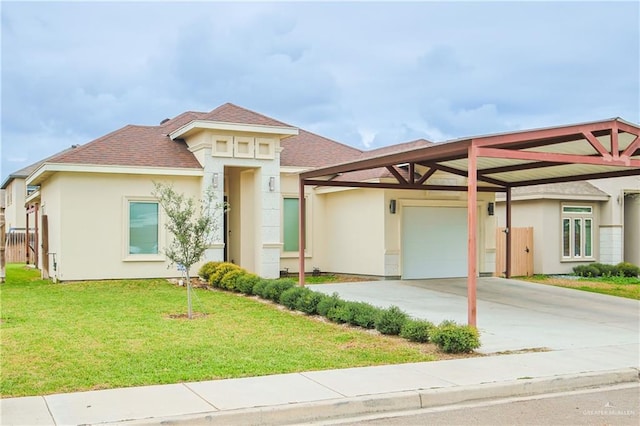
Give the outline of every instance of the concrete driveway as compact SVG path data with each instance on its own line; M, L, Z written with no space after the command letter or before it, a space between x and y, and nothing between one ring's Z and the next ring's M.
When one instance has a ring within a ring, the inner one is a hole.
M636 353L636 359L640 359L640 301L501 278L479 278L477 286L477 325L480 332L482 345L479 352L490 353L539 348L547 348L553 350L588 348ZM379 281L337 284L311 285L313 290L329 294L337 292L342 299L367 302L380 307L398 306L413 317L428 320L436 323L448 319L467 324L466 278L452 279Z

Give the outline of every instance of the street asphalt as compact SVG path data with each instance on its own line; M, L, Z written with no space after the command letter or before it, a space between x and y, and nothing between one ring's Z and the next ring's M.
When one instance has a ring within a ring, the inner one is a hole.
M368 414L394 412L492 399L585 389L624 383L638 383L640 364L640 301L496 278L481 278L478 283L478 326L483 344L482 352L488 356L443 361L308 372L248 378L186 383L4 399L0 401L0 425L166 424L243 424L296 424ZM384 281L312 286L314 290L330 293L337 292L343 299L365 301L378 306L396 305L415 317L437 322L447 318L466 323L466 281L462 279L442 280Z

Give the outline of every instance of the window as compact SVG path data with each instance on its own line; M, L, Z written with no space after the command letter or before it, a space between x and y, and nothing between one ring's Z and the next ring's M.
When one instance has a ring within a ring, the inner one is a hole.
M299 198L284 198L283 201L283 251L288 252L294 252L299 250Z
M129 204L129 238L128 255L147 254L158 254L159 230L159 211L157 202L135 202L131 201Z
M593 258L593 210L591 206L562 206L562 257L565 259L589 259Z

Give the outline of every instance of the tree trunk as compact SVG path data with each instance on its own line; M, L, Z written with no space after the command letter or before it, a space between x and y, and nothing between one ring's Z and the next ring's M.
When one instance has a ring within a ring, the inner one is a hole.
M192 319L192 311L191 290L191 283L189 274L189 270L187 267L186 271L187 289L188 313L188 319Z

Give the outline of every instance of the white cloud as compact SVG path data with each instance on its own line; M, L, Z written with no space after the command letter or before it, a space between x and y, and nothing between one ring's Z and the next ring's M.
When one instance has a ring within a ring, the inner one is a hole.
M16 167L7 158L26 157L27 165L75 143L83 143L130 123L153 124L187 110L210 110L225 102L233 102L358 148L375 147L420 138L435 140L621 116L627 120L640 121L640 41L639 4L635 2L455 2L247 3L195 2L31 3L5 2L2 6L2 173L4 177Z

